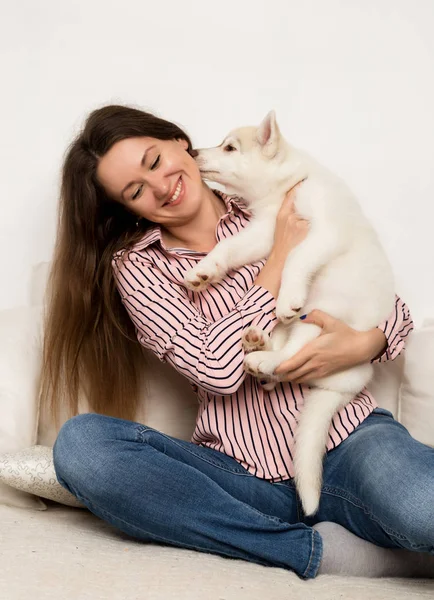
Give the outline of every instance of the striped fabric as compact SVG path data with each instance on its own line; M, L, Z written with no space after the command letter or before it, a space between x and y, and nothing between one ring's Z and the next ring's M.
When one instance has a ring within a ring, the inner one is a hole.
M112 264L118 289L124 305L135 325L139 342L173 367L188 379L198 396L199 406L196 425L192 440L196 444L207 446L233 457L253 475L275 482L293 477L293 445L298 413L303 406L305 386L281 383L268 393L243 368L242 333L247 326L256 325L270 333L277 321L274 313L276 302L271 293L254 282L266 260L261 260L229 273L223 281L200 293L194 293L183 286L183 277L206 253L179 248L166 248L162 239L160 226L154 225L132 249L119 252L113 257ZM342 441L370 414L378 404L366 388L355 399L336 414L330 427L327 449L332 450ZM404 349L405 339L414 326L406 305L397 296L393 315L379 326L388 339L388 349L377 361L393 359ZM215 228L218 241L237 233L249 222L250 214L241 199L215 191L226 203L227 211Z

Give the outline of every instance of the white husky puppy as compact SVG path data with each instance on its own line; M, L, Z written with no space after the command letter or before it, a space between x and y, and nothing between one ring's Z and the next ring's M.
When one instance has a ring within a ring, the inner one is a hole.
M276 217L287 191L301 181L296 188L294 206L298 214L311 224L305 239L289 253L284 267L276 308L276 315L280 322L274 329L270 337L255 328L248 329L243 336L246 372L274 383L279 379L272 372L282 362L290 358L322 331L318 326L293 319L302 311L307 313L314 309L320 309L343 321L356 330L365 331L375 327L391 313L395 300L393 275L389 262L373 228L363 213L355 197L343 181L306 154L288 144L281 135L272 111L258 127L244 127L232 131L218 147L198 150L197 162L203 177L224 185L228 193L237 194L245 200L252 215L250 222L240 233L222 241L186 275L185 283L189 289L199 291L222 278L226 272L267 257L272 248ZM296 431L294 460L295 482L306 515L314 514L318 509L322 480L322 466L331 420L335 413L354 398L369 381L372 375L372 365L363 364L334 375L311 381L313 388L307 393Z

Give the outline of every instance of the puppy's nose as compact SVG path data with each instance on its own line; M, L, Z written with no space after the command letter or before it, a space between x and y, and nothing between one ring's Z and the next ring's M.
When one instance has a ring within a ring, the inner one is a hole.
M190 150L190 155L194 158L196 158L198 156L199 152L197 150L193 149Z

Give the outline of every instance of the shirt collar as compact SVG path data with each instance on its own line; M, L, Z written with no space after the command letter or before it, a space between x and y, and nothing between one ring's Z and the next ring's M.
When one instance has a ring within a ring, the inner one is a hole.
M246 215L250 216L251 214L244 200L236 195L227 195L219 190L213 189L212 191L224 201L227 209L226 215L238 210ZM142 239L134 245L133 250L135 251L142 250L155 243L159 242L162 247L167 250L162 239L161 230L161 226L158 224L152 224Z

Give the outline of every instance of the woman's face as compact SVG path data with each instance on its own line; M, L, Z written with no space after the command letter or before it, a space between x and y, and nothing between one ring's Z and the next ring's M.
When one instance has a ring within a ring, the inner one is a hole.
M187 151L188 145L185 140L161 140L149 137L133 137L118 142L100 159L97 169L97 178L109 196L122 204L136 215L166 226L175 226L189 221L198 211L203 193L203 183L196 163Z

